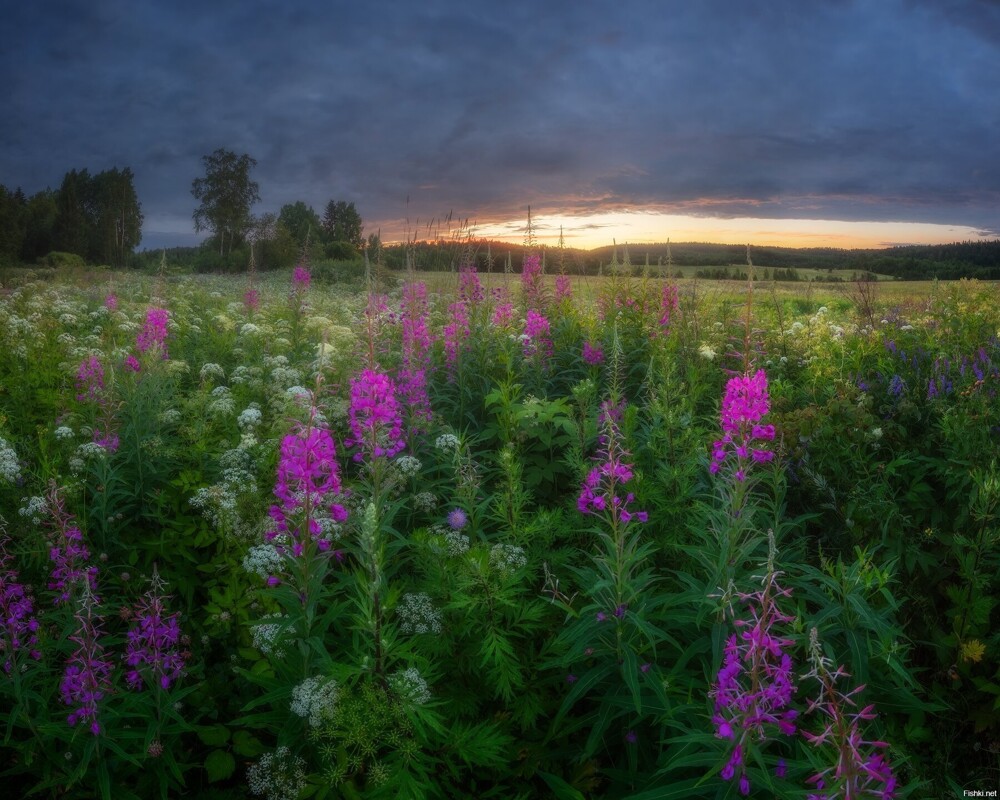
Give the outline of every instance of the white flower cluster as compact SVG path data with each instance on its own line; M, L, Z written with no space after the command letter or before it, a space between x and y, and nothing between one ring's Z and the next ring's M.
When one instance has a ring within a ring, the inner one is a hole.
M219 364L213 363L206 363L200 368L199 375L202 381L224 382L225 378L225 371Z
M244 411L242 411L237 419L237 423L241 430L248 431L252 430L262 423L262 413L259 405L255 403L251 403Z
M438 436L435 443L436 448L444 452L453 452L457 450L459 446L459 438L453 434L443 434Z
M217 529L224 532L235 533L239 530L240 522L238 511L238 503L241 496L252 494L257 491L257 482L253 471L254 463L252 452L241 447L225 451L219 459L220 479L216 484L198 489L190 503L201 510Z
M311 402L311 392L307 389L297 384L286 389L285 393L288 398L294 400L303 399Z
M160 415L160 422L166 425L172 425L178 423L182 418L181 412L177 409L170 408L163 411Z
M336 681L331 678L319 677L311 677L294 687L292 694L291 711L300 717L307 718L310 727L320 727L323 722L332 718L335 711L338 697L338 689Z
M251 547L242 561L244 569L249 573L255 574L264 579L277 574L281 571L283 565L284 557L270 542Z
M442 633L441 613L435 608L429 595L425 593L405 593L395 611L401 620L400 630L405 634Z
M403 699L415 705L423 705L430 701L432 696L427 683L415 666L404 669L389 676L389 683L393 690Z
M242 337L252 337L260 334L261 330L258 326L252 323L246 323L240 328L239 335Z
M56 438L61 440L73 438L75 434L72 428L65 426L61 426L55 429L54 434Z
M218 386L213 389L211 394L214 399L209 405L207 410L210 415L214 417L223 417L230 416L235 413L235 401L232 397L229 388L225 386Z
M280 387L288 387L297 385L302 379L302 374L300 370L290 367L280 366L273 369L270 374L270 378L273 384Z
M395 464L401 474L405 477L413 477L418 474L422 466L420 461L415 457L407 455L399 456L395 461Z
M233 385L246 385L253 389L258 389L262 387L262 378L263 372L260 367L254 367L243 365L239 365L233 371L230 377L230 383Z
M263 620L278 620L274 622L262 622L251 627L253 646L263 654L270 655L280 658L285 655L281 640L286 631L285 621L288 617L279 613L264 616Z
M287 746L281 746L273 753L264 754L258 761L250 766L247 774L249 787L254 795L266 795L267 800L295 800L306 786L306 762L301 757L293 756Z
M468 536L453 530L446 530L443 534L447 547L448 554L451 556L459 556L469 551L470 546L470 540Z
M492 568L506 575L510 574L526 566L527 558L524 549L519 546L501 543L493 546L490 551L490 564Z
M44 497L36 496L21 499L24 505L18 510L19 515L23 517L30 518L33 524L38 525L47 513L47 505Z
M706 360L711 361L715 359L718 353L707 343L704 343L700 345L698 352L700 356Z
M14 483L20 476L20 463L16 453L11 445L4 439L0 437L0 479L8 483Z
M414 508L419 511L429 512L433 511L437 505L437 500L434 494L430 492L421 492L413 496Z

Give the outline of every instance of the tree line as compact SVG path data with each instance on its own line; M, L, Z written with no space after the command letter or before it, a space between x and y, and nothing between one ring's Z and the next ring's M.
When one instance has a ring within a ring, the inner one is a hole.
M53 252L72 254L86 262L125 266L141 239L143 215L134 185L134 177L130 168L115 168L91 175L86 169L67 171L58 190L45 189L29 197L19 188L12 191L0 183L0 264L37 263Z
M258 162L247 154L238 155L222 148L203 158L204 175L193 179L191 192L198 204L192 216L196 231L210 233L202 246L194 250L191 267L204 270L246 270L252 245L258 268L286 267L298 259L308 244L310 256L339 260L356 259L365 247L380 247L377 233L365 238L363 221L353 202L330 199L321 217L303 201L283 205L278 213L252 214L252 209L260 200L259 185L250 174ZM149 260L136 257L136 249L142 240L143 215L131 168L115 168L94 174L76 168L66 173L58 190L47 188L29 197L19 188L12 190L0 183L0 265L88 263L123 267Z

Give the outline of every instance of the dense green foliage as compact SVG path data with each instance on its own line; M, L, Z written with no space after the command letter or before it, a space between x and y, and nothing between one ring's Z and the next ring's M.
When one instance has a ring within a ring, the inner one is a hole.
M421 311L414 273L380 285L377 269L349 284L332 265L293 285L287 271L258 275L259 307L243 301L245 285L232 277L110 274L106 285L18 279L0 289L0 501L5 553L2 581L29 584L38 623L38 660L21 651L10 675L0 671L0 776L17 794L45 797L405 797L708 798L740 796L737 781L721 778L732 744L716 735L716 689L736 620L747 619L763 575L782 582L780 637L792 662L798 731L821 732L815 648L876 708L863 737L886 742L900 797L942 797L995 787L1000 729L996 570L1000 567L1000 314L993 285L962 281L891 301L870 290L830 299L755 283L739 287L618 277L570 284L497 275L483 288L467 270ZM79 636L78 603L53 604L51 549L70 523L53 512L62 503L81 531L97 574L99 642L114 665L97 709L102 731L67 725L60 683ZM135 608L154 571L163 579L187 650L185 674L166 687L129 688L122 674ZM713 475L726 382L757 369L767 374L774 460L750 461L745 482L726 463ZM368 370L393 377L398 392L417 363L424 367L431 415L414 402L400 407L405 448L391 457L377 457L353 431ZM773 733L746 743L746 771L754 797L802 798L808 777L832 765L824 747ZM327 516L281 488L290 443L321 432L335 445L338 484L324 500L344 506L347 517ZM266 538L287 512L317 523L298 556L284 555ZM624 516L583 500L595 468L627 464L608 493L634 512ZM169 309L166 340L147 349L156 308ZM91 356L104 366L99 391L80 377ZM113 430L116 447L98 445Z

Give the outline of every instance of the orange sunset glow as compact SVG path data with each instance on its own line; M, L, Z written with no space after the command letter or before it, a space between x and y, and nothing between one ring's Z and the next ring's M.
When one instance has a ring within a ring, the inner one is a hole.
M910 244L934 244L983 239L982 233L972 226L907 222L849 221L819 219L768 219L747 217L725 218L676 214L653 211L617 211L580 216L557 213L536 213L532 212L532 224L536 241L547 246L557 246L561 230L566 246L585 250L609 245L614 240L621 243L687 242L707 242L802 248L807 247L854 249L871 249ZM521 243L525 238L526 216L521 219L470 224L460 233L477 238ZM388 236L387 240L404 240L404 236Z

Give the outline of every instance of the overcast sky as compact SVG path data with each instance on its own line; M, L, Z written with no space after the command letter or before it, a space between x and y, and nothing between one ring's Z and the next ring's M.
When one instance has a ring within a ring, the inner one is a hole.
M427 224L448 214L480 223L522 220L530 203L534 214L570 217L617 211L654 211L721 221L732 218L931 222L995 236L1000 229L1000 4L983 0L769 0L765 3L726 1L509 2L421 0L356 2L86 0L67 2L2 0L4 44L0 52L0 183L30 192L58 185L67 169L132 167L145 218L143 247L193 242L191 181L203 173L201 157L220 147L253 156L262 199L257 213L303 199L320 213L329 199L354 201L370 232L381 225L385 239L426 231Z

